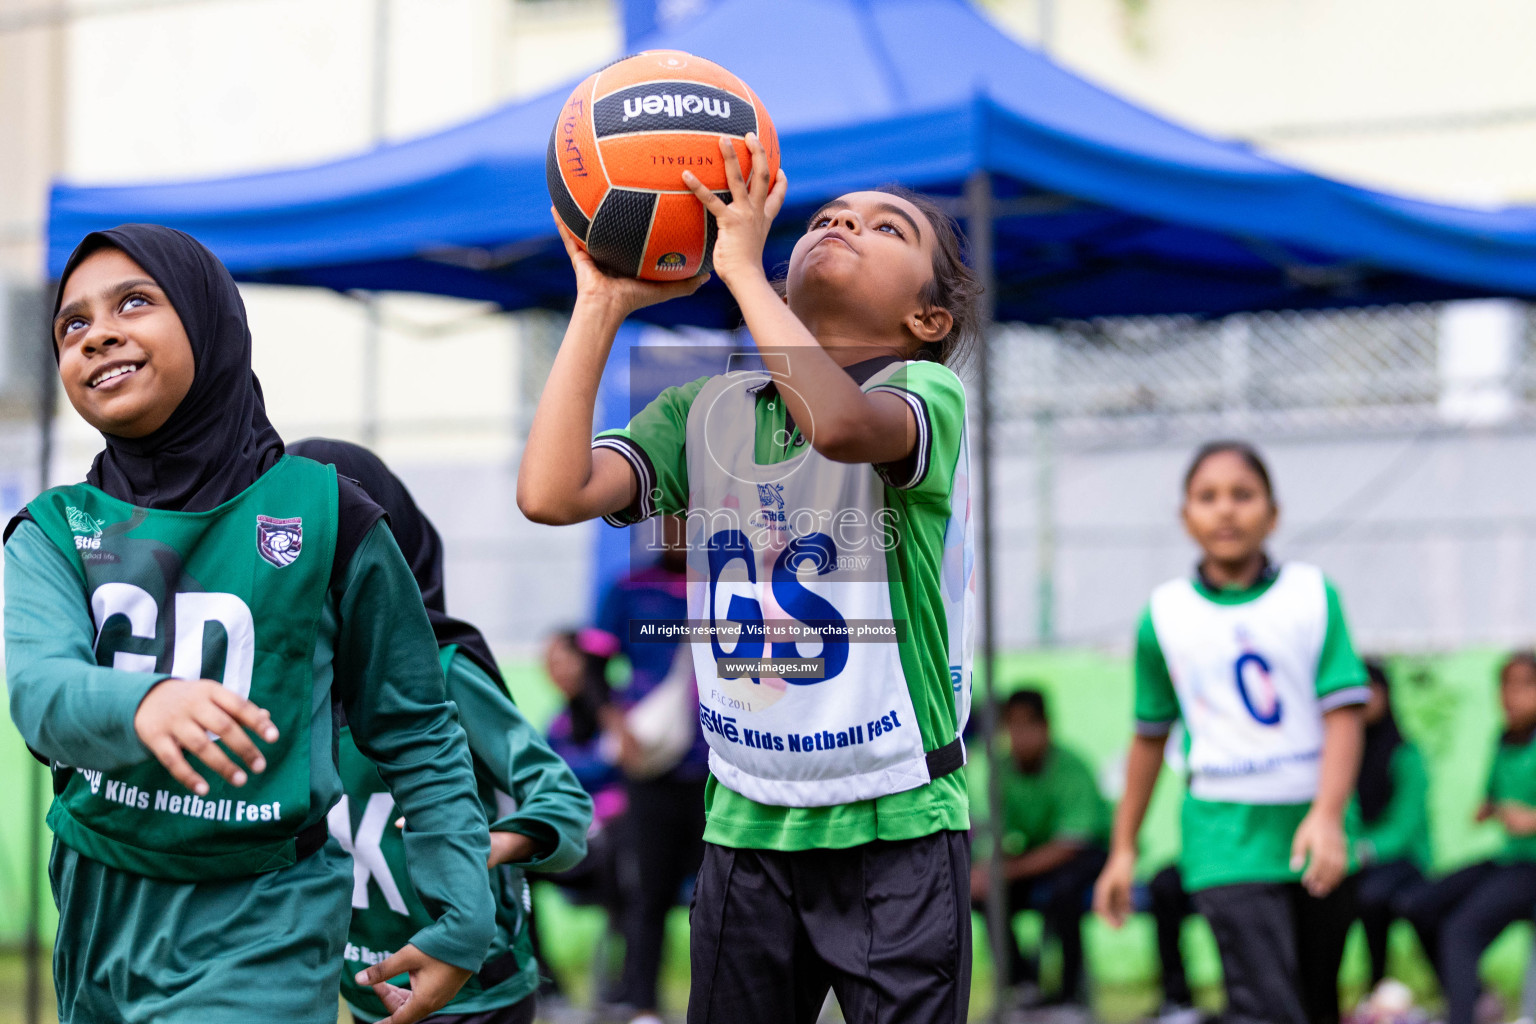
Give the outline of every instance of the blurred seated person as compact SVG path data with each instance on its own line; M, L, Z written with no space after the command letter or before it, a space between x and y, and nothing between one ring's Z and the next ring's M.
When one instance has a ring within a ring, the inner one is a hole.
M997 766L1002 796L1002 870L1009 918L1029 908L1042 911L1045 937L1055 936L1062 950L1061 988L1047 1003L1086 1003L1080 920L1089 904L1096 877L1105 864L1111 820L1109 808L1101 795L1092 771L1080 756L1052 741L1045 699L1039 690L1023 689L1011 694L1003 705L1000 723L1008 737L1008 753ZM1038 1001L1038 959L1025 956L1014 941L1010 945L1009 982L1019 1003ZM990 884L989 847L980 850L972 872L972 907L984 912Z
M1357 909L1365 933L1371 966L1370 989L1377 987L1386 977L1387 941L1390 924L1401 915L1399 908L1413 900L1418 890L1426 885L1424 874L1431 862L1430 829L1427 803L1429 782L1424 760L1416 746L1402 737L1393 710L1388 676L1380 659L1365 658L1371 694L1364 711L1365 733L1363 757L1357 785L1357 798L1362 824L1354 850L1362 867L1357 877ZM1427 952L1432 949L1433 937L1426 934L1420 938Z
M1508 925L1530 919L1536 904L1536 652L1512 653L1499 672L1499 693L1505 729L1496 741L1487 787L1474 815L1477 822L1496 821L1504 834L1501 849L1491 858L1463 868L1419 888L1397 902L1397 911L1414 924L1422 939L1428 938L1427 949L1446 997L1446 1024L1475 1024L1482 990L1478 964L1484 951Z

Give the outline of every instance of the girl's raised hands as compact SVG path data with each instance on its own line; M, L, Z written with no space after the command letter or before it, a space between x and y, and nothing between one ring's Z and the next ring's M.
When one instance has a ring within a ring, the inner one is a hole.
M595 303L621 319L636 310L674 298L691 295L710 278L707 272L682 281L658 282L611 275L600 268L551 207L556 226L577 278L578 302Z
M716 218L718 230L714 248L713 267L727 285L733 288L753 275L766 278L763 265L763 253L769 228L782 207L787 189L787 179L781 167L775 181L770 181L767 155L757 135L751 132L744 138L752 158L751 183L744 179L736 152L729 137L721 136L719 143L731 197L729 204L712 192L691 172L683 171L683 181L709 212Z

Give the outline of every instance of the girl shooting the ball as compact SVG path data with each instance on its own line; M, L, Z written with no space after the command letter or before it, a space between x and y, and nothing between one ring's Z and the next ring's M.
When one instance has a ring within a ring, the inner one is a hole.
M417 585L376 504L331 467L288 455L266 416L241 297L225 267L191 236L155 225L127 225L87 236L70 256L57 294L52 332L61 381L73 407L105 440L85 482L45 491L8 525L5 547L5 637L11 714L30 748L54 767L52 887L60 914L53 963L60 1022L221 1024L260 1020L335 1024L353 862L326 833L326 813L342 794L335 751L334 701L410 821L411 883L440 913L359 980L374 984L408 971L413 993L392 1005L387 1024L409 1024L443 1005L483 961L495 924L485 869L489 846L465 738L445 697L437 647Z
M740 626L739 636L717 629L693 642L702 722L711 748L705 856L692 907L691 1023L814 1021L830 985L849 1021L963 1021L969 996L970 948L968 814L959 737L968 713L972 594L964 389L949 364L963 357L974 327L975 280L962 261L955 226L929 200L897 190L851 193L817 210L793 251L782 298L762 268L765 238L788 188L782 172L772 181L764 148L749 134L750 185L727 138L719 146L731 200L727 205L689 172L682 179L719 224L712 263L740 308L766 370L729 372L667 389L621 429L590 438L596 392L618 326L640 307L694 291L704 279L660 284L607 276L561 227L578 280L577 304L532 425L520 470L517 501L529 518L559 525L602 516L621 525L661 512L688 516L690 621ZM870 622L888 627L866 642L849 638Z

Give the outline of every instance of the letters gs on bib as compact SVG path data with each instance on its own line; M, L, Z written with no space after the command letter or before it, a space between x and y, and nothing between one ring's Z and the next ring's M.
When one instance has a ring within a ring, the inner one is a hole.
M797 575L802 567L814 569L817 575L829 574L838 566L838 547L828 534L816 532L792 538L780 552L770 571L769 585L775 601L791 618L813 627L826 627L833 635L821 638L824 673L821 678L785 678L790 685L813 685L835 678L846 666L849 654L845 619L829 601L801 584ZM747 584L757 586L757 555L746 533L736 528L716 531L708 540L708 607L714 658L754 659L763 657L763 613L760 601L733 592L726 608L726 621L742 624L741 636L732 651L725 651L718 636L717 594L723 571L738 561L745 566ZM803 658L794 641L773 642L769 658ZM751 637L755 625L757 636Z

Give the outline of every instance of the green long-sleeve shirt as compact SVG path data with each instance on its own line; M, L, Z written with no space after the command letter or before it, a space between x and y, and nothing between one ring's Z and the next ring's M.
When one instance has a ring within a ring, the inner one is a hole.
M263 1011L274 1019L321 1020L328 1002L332 1021L346 927L345 895L351 881L345 858L333 846L289 869L211 885L163 882L112 869L57 845L53 867L61 913L55 965L62 1021L104 1019L121 1014L128 1020L249 1020L250 1003L231 1005L228 1015L182 998L190 990L205 999L210 986L263 993ZM363 539L347 567L340 593L327 594L314 651L308 826L321 819L342 793L334 756L331 696L338 695L364 752L375 764L414 826L406 839L415 889L442 912L412 940L426 954L467 969L478 968L493 936L493 908L483 875L488 848L484 812L476 798L468 747L445 691L433 635L413 577L388 528L380 522ZM5 545L5 624L7 677L12 716L29 746L56 763L107 771L146 761L150 756L133 730L138 703L165 674L126 672L96 665L94 625L79 576L36 524L22 522ZM164 951L194 934L204 936L195 961L179 968ZM322 874L342 900L334 913L321 913ZM229 927L231 916L259 906L259 927ZM287 961L272 962L272 948L291 948ZM313 937L308 944L289 942L295 935ZM204 927L222 917L222 931Z
M1392 753L1388 768L1393 780L1393 794L1377 820L1360 825L1360 842L1364 859L1371 864L1405 860L1426 871L1431 860L1428 802L1429 779L1422 755L1412 743L1404 742Z
M480 799L493 831L519 832L537 840L542 852L531 860L500 866L489 873L489 888L496 903L497 931L482 969L441 1012L452 1014L478 1013L513 1005L528 997L538 986L538 968L527 927L529 894L523 871L561 871L574 866L584 857L593 804L569 768L548 746L541 733L526 720L508 694L474 661L455 650L446 668L447 693L458 707L474 761ZM425 913L418 898L403 890L397 911L375 881L364 893L355 895L341 992L357 1018L375 1020L387 1012L372 990L352 983L351 975L410 936L412 920ZM376 774L350 760L343 740L343 774L353 818L360 824L368 800L378 789ZM402 861L397 829L386 828L379 837L381 859L394 873Z

